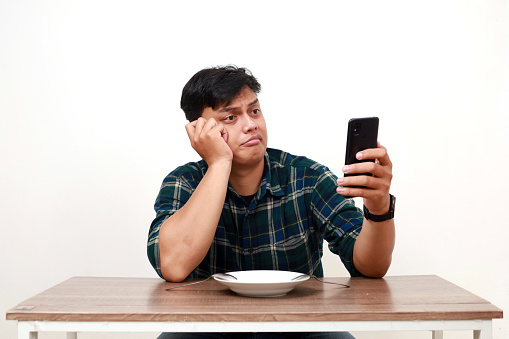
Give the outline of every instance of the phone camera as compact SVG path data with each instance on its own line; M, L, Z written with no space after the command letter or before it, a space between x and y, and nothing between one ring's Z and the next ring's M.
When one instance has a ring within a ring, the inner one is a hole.
M354 129L353 129L356 133L360 132L362 125L360 122L358 122L354 124Z

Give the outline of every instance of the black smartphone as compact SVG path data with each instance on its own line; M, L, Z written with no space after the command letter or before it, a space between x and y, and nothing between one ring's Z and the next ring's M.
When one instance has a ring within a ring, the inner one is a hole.
M369 117L367 118L354 118L349 120L348 126L345 161L345 165L369 161L374 162L374 160L358 160L355 155L360 151L370 148L376 148L377 146L379 121L378 117ZM372 175L369 173L358 173L354 174L345 174L345 176L366 175Z

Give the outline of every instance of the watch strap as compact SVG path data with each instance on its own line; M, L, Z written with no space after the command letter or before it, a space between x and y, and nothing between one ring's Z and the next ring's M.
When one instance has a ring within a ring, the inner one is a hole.
M376 222L380 222L392 219L394 218L395 204L396 198L391 193L390 195L390 204L389 211L383 215L379 215L371 214L369 210L368 210L364 204L363 208L364 216L367 220L370 220Z

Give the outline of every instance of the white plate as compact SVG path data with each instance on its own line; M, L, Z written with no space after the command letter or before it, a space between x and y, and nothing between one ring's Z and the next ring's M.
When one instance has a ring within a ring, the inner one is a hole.
M248 271L242 271L228 272L228 274L236 278L236 279L223 276L214 276L214 279L228 287L234 292L242 296L257 297L275 297L284 295L291 291L296 286L302 282L308 280L309 276L301 273L295 272L271 270L250 270Z

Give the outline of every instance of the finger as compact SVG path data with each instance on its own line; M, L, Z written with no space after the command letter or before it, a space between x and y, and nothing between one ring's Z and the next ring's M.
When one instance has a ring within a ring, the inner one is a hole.
M186 131L190 140L193 140L196 128L197 120L194 121L189 123L185 125Z
M374 189L360 186L349 187L343 186L338 186L336 190L338 194L340 194L346 197L359 197L370 200L377 201L381 199L389 193L387 191Z
M373 148L364 150L359 152L355 155L358 160L374 160L372 159L378 160L379 163L383 166L392 166L392 162L391 161L388 154L387 149L378 142L377 146L379 146L377 148Z
M386 148L379 143L381 142L377 142L377 147L375 148L369 148L359 152L355 155L358 160L375 159L381 159L381 162L385 163L390 162L389 155Z
M218 125L222 126L221 127L221 137L225 140L223 141L228 142L228 132L226 128L223 124L219 123Z
M364 198L367 195L369 195L371 190L366 188L358 187L346 187L338 186L336 190L338 194L340 194L347 198L350 197L360 197Z
M205 128L205 126L208 121L209 120L200 117L200 118L197 119L196 122L195 132L196 136L200 136Z
M209 130L218 125L218 122L213 118L211 118L207 120L203 119L205 122L203 129L208 131Z
M382 157L378 157L377 159L382 166L388 166L392 167L392 163L390 159L389 155L386 148L378 142L377 144L378 148L378 149L382 149L384 152L383 156Z
M374 190L379 190L385 192L389 192L391 180L387 178L380 178L372 176L360 175L362 176L351 176L342 178L338 178L337 182L339 186L344 187L363 187Z
M359 160L370 160L384 157L385 156L387 152L385 148L373 148L369 149L366 149L362 151L359 151L356 155L356 159Z
M361 175L369 173L376 177L381 178L392 178L392 166L383 166L377 162L362 162L364 163L351 164L343 167L343 173L346 175Z
M391 168L382 166L376 164L370 163L375 169L370 171L374 175L364 175L364 173L369 173L370 169L365 169L358 175L346 175L342 178L337 178L338 185L347 187L356 186L361 186L377 190L381 190L385 192L389 192L390 187L393 177Z
M215 119L212 118L207 120L206 121L201 131L200 138L206 140L204 139L208 139L216 137L216 133L217 134L221 135L220 132L222 128L219 124Z
M225 142L227 142L228 138L228 133L226 127L223 125L225 124L219 123L217 122L215 126L214 126L209 130L210 134L211 137L215 137L216 132L221 137L222 137Z

